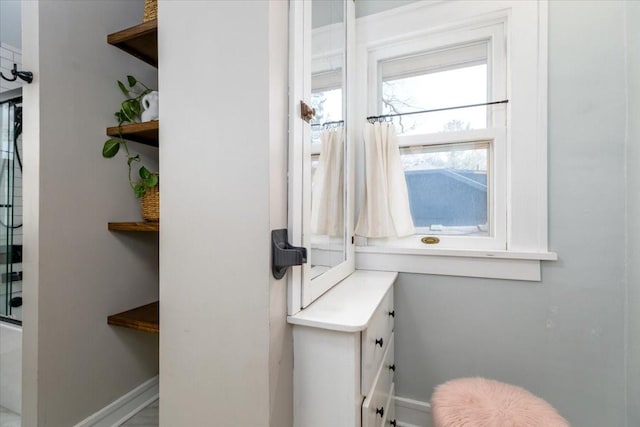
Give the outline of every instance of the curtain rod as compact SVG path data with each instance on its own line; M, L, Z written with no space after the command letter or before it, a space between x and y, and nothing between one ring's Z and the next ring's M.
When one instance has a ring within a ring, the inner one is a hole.
M344 120L340 120L338 121L328 121L330 122L321 123L311 124L311 127L315 127L322 126L322 127L335 125L338 126L344 124Z
M408 115L428 113L435 112L474 107L494 105L499 104L505 104L510 101L506 98L505 100L489 102L485 103L473 104L458 106L442 108L410 112L402 113L389 114L385 115L374 116L370 116L366 118L370 123L375 123L375 121L382 121L383 119L401 116Z

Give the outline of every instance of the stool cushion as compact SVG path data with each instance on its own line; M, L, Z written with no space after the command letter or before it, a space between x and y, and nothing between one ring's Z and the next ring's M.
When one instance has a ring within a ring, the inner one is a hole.
M562 417L545 401L533 395L520 387L482 378L461 378L444 383L436 388L431 401L431 408L433 423L433 427L569 427L569 423Z

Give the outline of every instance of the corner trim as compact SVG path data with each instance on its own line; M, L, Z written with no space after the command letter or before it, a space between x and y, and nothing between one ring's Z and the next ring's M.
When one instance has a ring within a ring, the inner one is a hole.
M119 426L155 400L159 398L159 377L155 376L137 387L79 423L73 427L114 427Z

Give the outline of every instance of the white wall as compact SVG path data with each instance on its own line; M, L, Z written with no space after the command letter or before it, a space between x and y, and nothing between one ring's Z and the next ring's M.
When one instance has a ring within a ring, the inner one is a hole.
M24 88L24 266L23 426L70 427L158 373L158 336L106 325L106 316L158 299L157 236L110 233L106 227L107 221L140 220L139 206L128 185L125 158L103 159L101 153L106 127L115 124L113 115L123 98L114 81L131 73L154 86L155 69L107 44L105 35L141 22L143 1L105 1L75 2L50 0L43 2L23 2L23 40L24 68L35 72L34 83ZM144 150L145 158L157 155L150 149Z
M0 406L19 414L21 413L21 389L20 385L21 381L22 353L22 328L3 322L0 325Z
M628 110L627 117L627 222L627 253L628 289L627 297L629 312L628 321L629 357L628 361L627 384L628 426L635 426L640 425L640 32L637 25L640 20L640 3L634 2L625 2L626 17L627 59Z
M162 174L160 308L162 323L160 341L160 423L165 426L233 425L256 427L274 425L286 427L290 422L292 357L289 328L285 324L284 281L274 282L270 272L270 226L285 226L284 162L286 135L286 2L224 1L159 2L159 69L162 121L160 156ZM194 79L186 82L185 72ZM271 161L281 168L271 169Z
M625 210L625 89L624 2L597 2L551 1L549 21L549 248L559 254L559 261L542 263L542 282L537 283L401 274L396 287L396 391L399 395L427 401L436 385L454 377L481 375L523 386L553 404L573 425L583 427L620 426L625 425Z

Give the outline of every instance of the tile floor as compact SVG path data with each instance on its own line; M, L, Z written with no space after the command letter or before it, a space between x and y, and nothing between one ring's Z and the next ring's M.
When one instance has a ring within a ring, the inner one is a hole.
M160 401L156 400L133 417L120 426L123 427L159 427L159 416L158 412L159 406L159 402ZM5 427L4 425L0 424L0 427ZM7 427L13 427L12 425Z
M0 407L0 427L21 427L21 416L1 406Z

